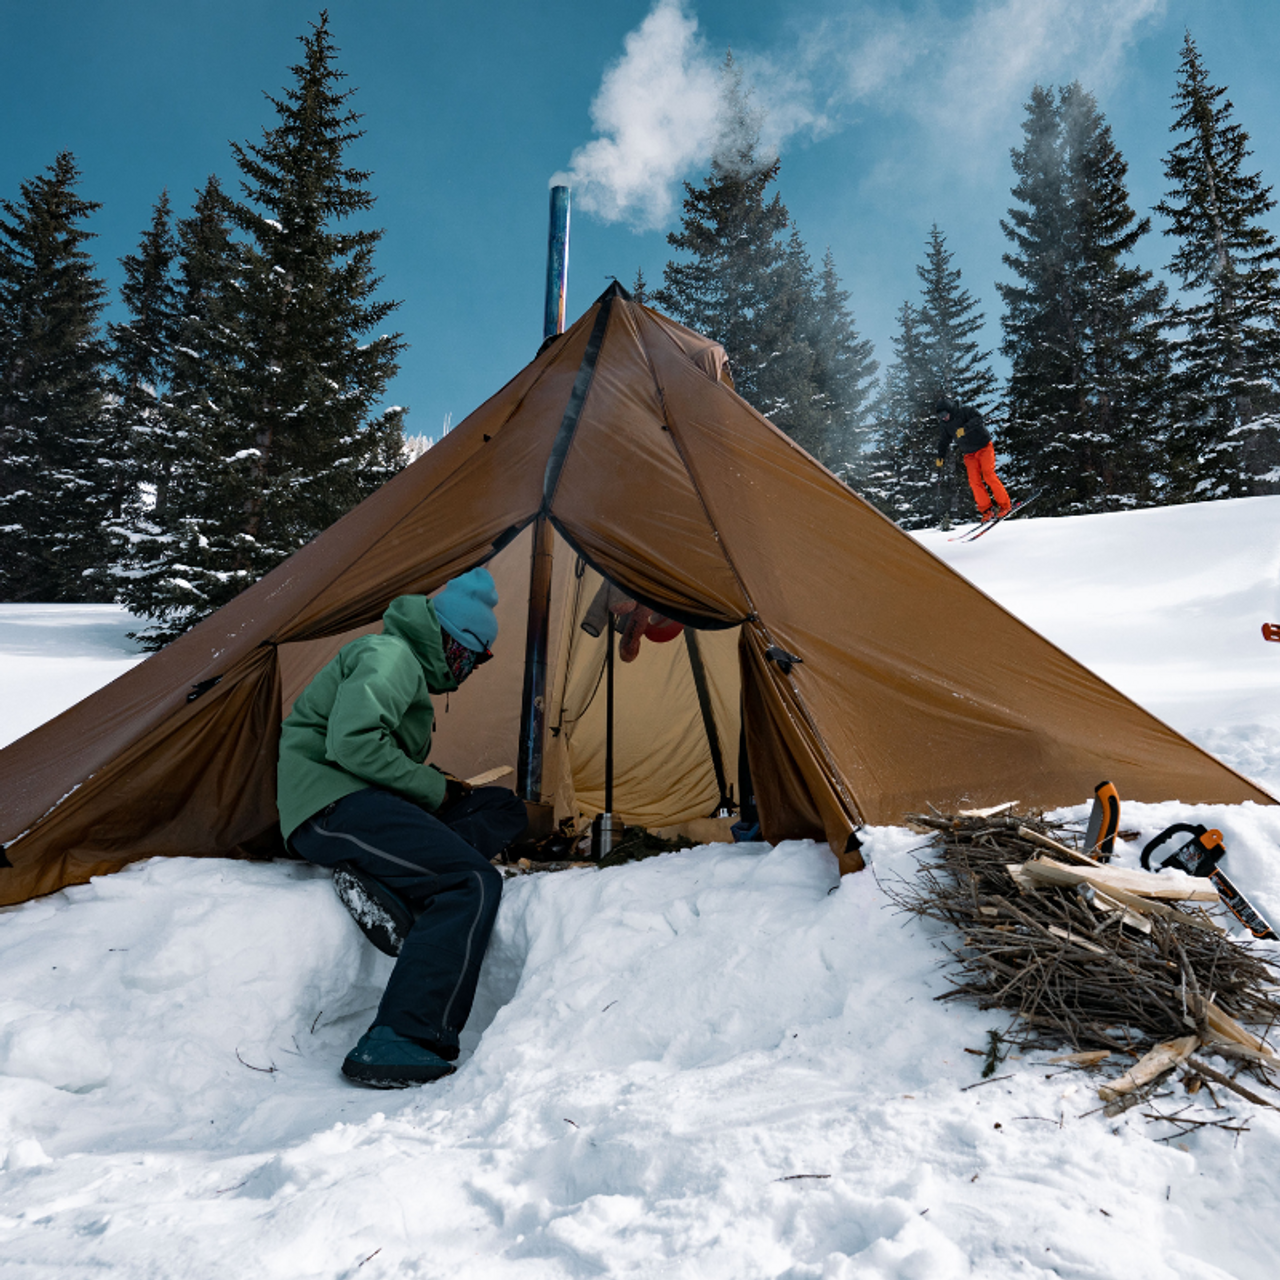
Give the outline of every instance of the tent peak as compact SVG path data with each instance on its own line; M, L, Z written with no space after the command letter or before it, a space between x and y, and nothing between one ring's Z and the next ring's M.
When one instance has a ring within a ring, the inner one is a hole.
M602 303L607 300L617 297L629 302L634 300L632 294L614 277L611 283L596 301Z

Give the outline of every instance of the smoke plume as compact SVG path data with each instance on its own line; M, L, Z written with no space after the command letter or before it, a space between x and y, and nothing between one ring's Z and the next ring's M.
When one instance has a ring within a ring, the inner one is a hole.
M733 47L761 120L760 157L780 154L786 146L851 127L914 126L915 148L905 148L881 179L896 182L911 170L933 182L994 172L1018 142L1022 108L1034 84L1079 82L1102 97L1147 23L1164 12L1166 0L980 0L962 6L940 0L908 13L883 0L856 0L838 16L812 21L782 45L763 51ZM663 228L673 220L680 180L702 174L717 146L722 56L709 49L689 0L657 0L646 17L626 38L621 57L607 68L590 110L595 137L573 152L568 169L551 180L574 187L576 206L609 222L626 221L639 230ZM721 48L734 42L732 29L716 32Z

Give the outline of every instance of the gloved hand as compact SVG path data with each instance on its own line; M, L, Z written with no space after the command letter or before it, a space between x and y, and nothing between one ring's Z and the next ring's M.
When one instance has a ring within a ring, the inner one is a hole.
M445 794L438 808L442 810L452 807L473 790L472 785L433 764L428 766L442 775L445 780Z
M944 459L940 458L936 458L936 466L940 468L944 466Z

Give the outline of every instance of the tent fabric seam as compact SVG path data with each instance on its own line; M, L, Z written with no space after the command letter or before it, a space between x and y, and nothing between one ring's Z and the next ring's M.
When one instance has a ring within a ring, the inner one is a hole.
M603 346L613 308L614 295L608 291L599 303L600 309L594 322L565 411L549 454L543 485L542 509L549 513L574 436L593 384L596 368Z

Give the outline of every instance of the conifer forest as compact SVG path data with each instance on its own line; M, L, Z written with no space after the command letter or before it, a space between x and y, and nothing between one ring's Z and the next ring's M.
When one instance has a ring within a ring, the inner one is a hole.
M936 221L920 246L918 293L900 301L890 351L875 353L830 251L814 255L783 201L783 163L766 149L749 85L731 55L723 64L719 144L700 183L689 182L660 283L635 275L632 295L724 344L738 393L881 512L908 529L949 523L965 510L963 468L954 450L940 469L934 403L943 396L980 411L995 438L1005 483L1039 494L1038 515L1067 515L1280 492L1280 247L1265 220L1277 202L1251 162L1248 131L1187 33L1174 79L1164 198L1149 211L1132 206L1123 151L1088 85L1034 85L1012 150L1007 207L991 209L1006 239L1005 276L984 299ZM359 229L376 204L370 176L348 160L362 127L326 15L300 38L301 56L255 144L231 144L234 183L211 175L188 209L162 190L133 250L123 252L118 319L107 320L108 294L91 251L96 204L70 151L0 195L0 601L120 602L148 623L139 638L152 648L173 639L301 547L395 474L410 458L404 410L382 404L407 344L394 330L395 282L381 279L375 262L382 231ZM980 339L987 312L998 305L1004 378ZM1136 249L1159 239L1172 288L1140 265Z

